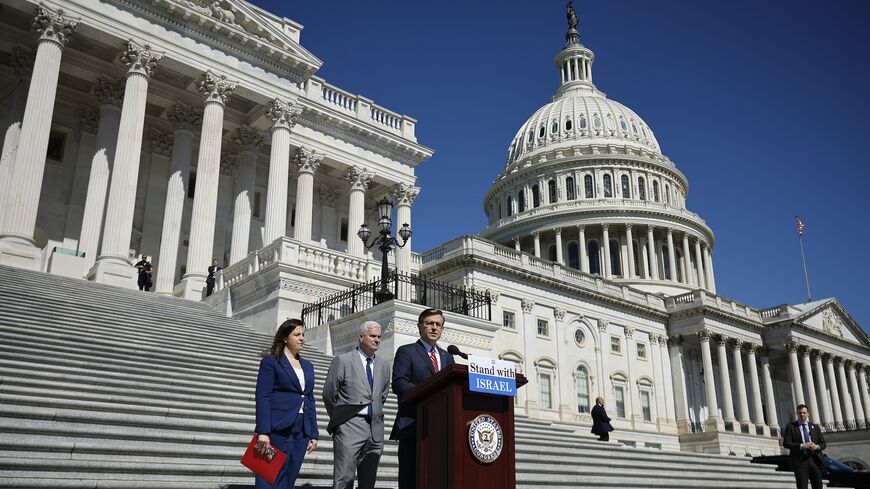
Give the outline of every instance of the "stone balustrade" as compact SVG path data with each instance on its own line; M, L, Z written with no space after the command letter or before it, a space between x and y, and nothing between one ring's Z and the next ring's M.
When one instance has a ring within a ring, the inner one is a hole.
M762 322L765 318L760 310L751 307L723 297L703 289L699 289L679 295L665 298L665 304L668 309L672 311L692 307L705 306L758 322Z

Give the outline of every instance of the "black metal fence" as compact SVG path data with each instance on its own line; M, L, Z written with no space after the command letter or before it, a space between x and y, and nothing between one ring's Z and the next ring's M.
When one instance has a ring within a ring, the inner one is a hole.
M385 285L378 279L365 283L305 306L302 311L303 320L308 328L314 327L372 307L384 301L394 299L464 315L478 319L491 320L491 297L488 292L483 293L464 287L456 287L446 283L427 279L422 276L391 273Z

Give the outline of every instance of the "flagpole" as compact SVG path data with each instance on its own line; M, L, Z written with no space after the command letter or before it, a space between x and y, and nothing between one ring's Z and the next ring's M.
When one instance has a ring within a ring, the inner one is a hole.
M812 302L810 287L809 282L806 262L803 244L802 242L803 230L804 225L801 220L796 217L795 219L797 224L799 242L802 260L803 268L805 279L805 283L807 291L808 302Z

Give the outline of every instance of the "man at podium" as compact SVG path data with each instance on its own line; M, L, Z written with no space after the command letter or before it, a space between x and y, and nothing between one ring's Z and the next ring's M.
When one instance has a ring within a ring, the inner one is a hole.
M419 340L412 344L402 346L397 349L394 359L392 378L392 388L398 399L399 406L395 422L390 435L390 439L399 441L398 453L399 469L399 489L414 489L416 481L416 424L417 408L416 404L403 402L403 397L419 383L430 377L443 368L454 363L452 355L437 346L437 342L443 334L444 324L444 315L442 311L432 308L423 310L418 318Z

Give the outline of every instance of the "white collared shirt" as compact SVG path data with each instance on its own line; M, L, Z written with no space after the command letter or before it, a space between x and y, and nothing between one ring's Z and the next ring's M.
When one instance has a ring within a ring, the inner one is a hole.
M304 371L300 366L299 368L295 367L292 367L298 379L303 393L305 390L305 380ZM300 406L299 413L302 413L304 408L304 402ZM304 398L304 393L303 395Z
M363 368L363 372L365 372L367 360L368 357L361 350L358 346L355 351L357 351ZM361 409L358 414L365 416L368 414L368 405L364 405ZM372 354L371 358L372 360L372 376L373 380L375 379L374 364L375 354Z
M437 348L437 346L434 346L425 341L421 341L426 349L426 353L430 360L430 363L432 357L431 353L434 348L436 362L438 366L438 371L442 370L442 363L441 359L440 352Z

